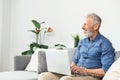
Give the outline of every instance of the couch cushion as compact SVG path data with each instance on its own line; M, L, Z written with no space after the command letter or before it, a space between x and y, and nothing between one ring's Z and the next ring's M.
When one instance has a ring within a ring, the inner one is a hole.
M38 54L38 74L42 72L47 72L47 67L46 56L45 51L39 51Z
M103 80L120 80L120 58L118 58L111 66L107 72L106 73L104 77L103 76Z
M114 60L117 60L120 56L120 51L116 51L115 54Z
M45 49L38 49L40 48L36 49L30 60L30 61L27 66L25 70L28 71L36 72L39 73L47 71L47 66L46 61L45 52L43 52L47 50Z
M22 71L11 71L9 72L0 72L0 80L38 80L38 74L34 72Z
M31 58L31 55L16 55L14 58L14 70L25 70L25 69Z
M103 78L103 80L119 80L120 78L120 51L117 51L116 50L114 59L115 61L108 70Z

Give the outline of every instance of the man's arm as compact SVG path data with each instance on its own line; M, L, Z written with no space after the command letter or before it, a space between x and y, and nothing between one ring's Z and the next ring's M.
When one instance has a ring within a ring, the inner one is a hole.
M97 68L99 69L84 69L84 72L92 76L101 77L103 77L105 73L105 71L101 68Z
M77 65L73 62L72 61L71 67L71 71L74 73L79 72L81 74L87 74L93 76L99 77L103 77L105 73L105 72L102 68L94 69L80 68L82 67L76 66Z

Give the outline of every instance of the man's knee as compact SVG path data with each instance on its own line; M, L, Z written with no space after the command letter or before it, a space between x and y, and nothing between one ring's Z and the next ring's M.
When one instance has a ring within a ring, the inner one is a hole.
M59 80L59 79L55 74L48 72L44 72L42 73L38 76L38 80Z
M71 80L73 79L69 76L64 76L59 80Z

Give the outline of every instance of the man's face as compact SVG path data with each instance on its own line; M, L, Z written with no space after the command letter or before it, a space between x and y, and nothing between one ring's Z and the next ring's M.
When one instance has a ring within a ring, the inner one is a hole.
M93 35L94 28L93 27L93 22L91 18L86 18L83 24L82 28L84 32L84 35L87 37L89 37Z

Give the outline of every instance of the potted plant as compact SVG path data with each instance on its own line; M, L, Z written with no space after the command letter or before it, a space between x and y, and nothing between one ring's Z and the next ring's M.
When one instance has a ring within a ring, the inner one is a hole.
M48 49L48 45L43 44L43 43L46 33L52 32L54 30L50 27L43 27L40 25L46 22L43 22L39 23L38 21L34 20L32 20L32 22L35 28L34 30L28 30L33 33L34 33L36 38L35 37L36 41L37 42L34 42L30 43L29 48L29 50L24 51L23 50L22 55L29 55L33 54L36 48L41 48Z
M74 47L77 47L78 45L78 43L80 40L79 34L74 34L76 35L72 36L74 40Z

